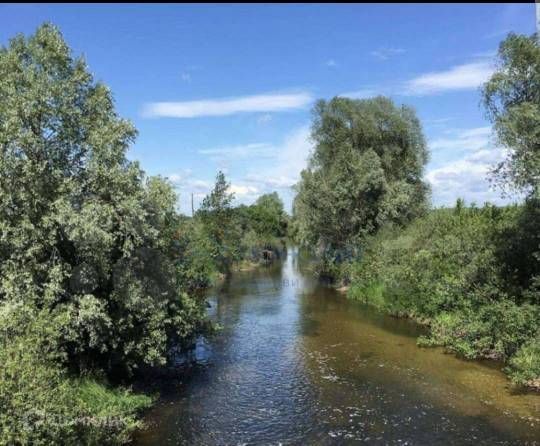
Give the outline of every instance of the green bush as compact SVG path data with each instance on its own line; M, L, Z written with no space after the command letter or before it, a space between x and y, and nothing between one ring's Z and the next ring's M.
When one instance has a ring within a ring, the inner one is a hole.
M521 346L521 347L510 361L508 371L514 383L533 387L540 389L540 335L537 336Z
M537 307L529 304L519 305L507 300L481 306L477 311L461 311L437 315L432 322L430 341L431 345L441 345L446 347L450 350L471 359L478 358L487 358L507 360L515 354L519 348L535 335L540 321L540 312Z
M15 329L17 322L22 320L20 308L6 312L5 307L0 319L2 334L0 341L0 397L0 444L27 445L48 445L52 444L81 445L123 444L128 441L130 432L142 425L137 419L137 414L152 403L152 398L144 395L136 395L125 389L112 389L102 382L89 377L79 378L71 376L67 370L59 364L57 351L53 348L54 342L49 342L47 335L58 337L52 319L43 319L42 315L34 315L33 321ZM9 330L11 335L6 336Z
M349 296L374 305L391 314L413 318L430 326L430 335L419 339L420 345L441 345L458 354L470 358L495 358L511 362L536 333L540 320L538 303L540 267L538 201L528 200L521 206L495 207L491 205L464 207L461 200L454 209L436 209L405 228L386 227L369 240L359 261L354 262L345 269L351 280ZM525 373L526 360L521 360L521 374ZM531 364L530 374L537 373Z

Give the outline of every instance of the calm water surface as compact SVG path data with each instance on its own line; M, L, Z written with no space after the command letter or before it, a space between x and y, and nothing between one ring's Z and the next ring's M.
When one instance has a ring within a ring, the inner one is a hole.
M195 353L195 363L186 367L181 382L171 383L163 393L161 402L146 416L148 428L136 437L137 445L337 445L358 444L427 445L540 445L540 395L512 393L498 363L462 361L437 349L419 349L414 340L421 330L410 322L387 317L361 304L349 301L333 289L317 283L308 272L308 260L292 249L286 260L271 267L236 274L229 283L212 292L210 314L224 328L215 339L200 342Z

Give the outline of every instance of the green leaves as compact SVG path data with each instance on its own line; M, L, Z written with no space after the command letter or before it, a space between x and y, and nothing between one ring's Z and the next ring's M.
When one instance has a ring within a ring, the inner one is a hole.
M116 115L112 94L104 84L95 83L84 62L73 58L59 31L53 25L45 24L30 38L19 36L0 52L0 218L0 305L23 301L33 311L50 311L64 318L58 346L76 369L93 368L128 372L142 364L164 363L171 342L181 336L192 337L203 324L204 311L192 311L191 307L203 306L201 301L192 304L189 297L182 297L181 275L173 265L178 255L173 245L172 235L177 228L176 195L170 184L159 178L146 179L138 164L127 160L126 153L136 134L132 124ZM183 317L191 318L181 330L177 326ZM191 309L183 314L183 304Z
M538 198L540 193L540 49L536 35L526 36L511 34L500 45L498 54L499 63L496 71L484 86L483 93L484 105L497 133L498 142L509 150L506 160L497 167L494 172L498 181L502 186L532 194Z
M417 219L406 228L386 228L370 238L361 258L350 267L351 283L350 297L370 303L391 314L410 317L430 325L429 336L419 339L420 346L439 345L468 358L495 358L510 362L509 372L516 383L538 386L538 361L531 356L537 351L537 334L540 321L538 282L540 263L536 257L539 245L538 216L540 209L536 200L528 200L521 206L496 207L488 204L481 208L465 207L463 200L458 200L456 208L431 210L425 217Z
M342 257L367 236L389 223L404 224L423 213L427 206L428 187L422 180L423 169L428 157L425 143L418 119L412 109L405 107L397 108L390 99L382 97L366 100L353 100L337 97L328 102L320 101L315 105L312 137L316 145L307 169L302 172L301 180L296 187L297 193L294 203L294 230L299 242L318 250L319 254Z
M77 375L121 376L126 379L141 365L164 365L171 347L186 345L207 326L204 300L185 293L190 287L183 272L186 262L175 235L181 225L175 210L176 195L170 183L160 178L147 178L137 163L128 161L125 154L137 133L131 124L117 115L109 88L94 81L83 60L73 58L58 29L46 23L31 37L18 36L0 51L0 363L0 444L83 444L125 443L131 430L139 426L135 412L151 403L149 398L107 388L104 384Z

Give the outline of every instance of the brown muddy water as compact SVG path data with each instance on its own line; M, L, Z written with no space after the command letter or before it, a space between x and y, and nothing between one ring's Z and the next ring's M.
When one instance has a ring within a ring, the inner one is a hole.
M350 444L431 445L540 445L540 395L536 393L517 393L512 391L498 363L465 361L436 349L422 349L416 346L416 338L422 330L412 322L388 317L367 306L349 300L331 288L317 282L308 271L309 262L293 248L284 262L269 267L238 273L227 283L210 294L210 316L224 328L214 339L199 341L191 365L185 365L181 381L170 385L162 393L162 399L146 416L147 429L136 435L136 445L346 445Z

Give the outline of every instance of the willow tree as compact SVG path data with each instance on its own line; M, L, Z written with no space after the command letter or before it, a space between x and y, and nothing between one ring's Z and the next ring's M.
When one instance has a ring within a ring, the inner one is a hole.
M511 293L518 296L522 293L525 299L540 304L540 47L538 34L530 36L511 34L499 45L496 70L483 88L483 97L488 116L493 123L498 142L507 150L507 157L494 168L494 177L505 190L517 191L525 195L526 200L516 225L504 232L500 245L502 274L513 286ZM540 348L539 340L536 348Z
M200 326L203 312L202 305L182 292L177 279L172 235L175 222L175 195L169 185L159 178L147 179L137 163L126 160L126 152L137 135L131 123L117 115L111 93L105 85L94 81L84 61L73 57L59 31L52 25L44 24L31 37L17 36L0 53L0 303L5 324L12 322L10 334L20 331L36 317L44 317L51 325L45 342L71 364L83 368L96 366L110 370L164 362L169 344L190 337Z
M398 107L389 99L382 97L364 100L354 100L337 97L329 101L319 101L314 108L314 117L311 136L315 145L306 169L302 171L293 207L295 232L302 244L316 247L320 254L328 254L337 260L352 255L360 242L386 224L404 224L425 211L429 189L422 177L428 154L420 123L413 110L406 106Z
M510 34L500 45L498 53L498 62L496 70L484 87L483 92L484 103L489 117L493 122L499 143L508 149L508 157L498 165L495 171L496 177L502 185L533 195L540 200L540 47L537 35L529 36Z

